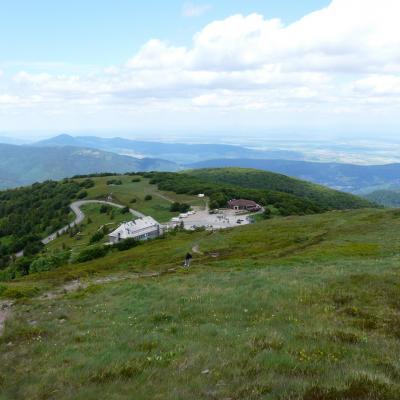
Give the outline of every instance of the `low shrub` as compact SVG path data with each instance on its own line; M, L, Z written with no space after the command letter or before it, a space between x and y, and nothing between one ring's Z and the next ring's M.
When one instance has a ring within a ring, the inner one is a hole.
M129 238L115 244L113 247L120 251L125 251L135 247L139 245L141 242L133 238Z
M271 208L266 207L263 213L263 215L262 213L264 219L271 219L272 215L272 213L270 209Z
M122 185L122 181L118 179L109 179L111 180L107 180L107 185Z
M10 266L5 269L0 271L0 282L6 282L15 279L16 275L16 271L14 267L12 266Z
M68 263L71 254L67 251L64 252L57 253L46 257L40 257L35 260L30 264L29 273L36 273L40 272L49 271L57 268Z
M185 213L189 211L191 207L189 204L183 203L175 202L171 205L170 210L172 212L176 212Z
M95 182L91 179L85 179L84 181L79 184L82 187L87 189L91 188L95 186Z
M104 238L104 233L101 229L100 231L95 232L92 236L90 240L90 244L94 244L100 241Z
M17 299L28 298L33 297L38 294L39 290L38 288L34 287L27 286L27 287L22 286L20 287L9 287L3 292L2 296L8 298Z
M111 248L108 246L95 246L97 247L88 248L79 253L76 257L74 261L76 263L81 263L100 258L104 257L108 252Z
M87 197L88 196L88 192L84 190L84 191L79 192L77 196L77 199L83 199Z
M111 211L111 206L110 206L106 204L102 204L99 211L101 214L105 214Z
M328 388L324 388L319 386L315 386L307 390L303 396L303 400L380 400L387 400L398 399L400 395L399 391L391 387L386 383L375 380L368 377L360 376L348 382L344 389Z
M121 214L128 214L130 211L129 207L125 207L120 210Z
M144 199L145 201L149 201L152 200L152 195L146 195Z

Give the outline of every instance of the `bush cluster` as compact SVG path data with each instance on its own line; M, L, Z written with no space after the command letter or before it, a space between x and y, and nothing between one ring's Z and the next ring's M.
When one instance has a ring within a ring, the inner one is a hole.
M103 245L105 246L99 246L91 247L87 248L82 251L75 257L74 262L79 263L81 263L100 258L104 257L107 254L111 247L107 246Z
M183 203L175 202L171 205L170 210L171 212L175 212L186 213L190 210L191 206L189 204Z
M111 179L106 181L107 185L122 185L122 180L118 179Z

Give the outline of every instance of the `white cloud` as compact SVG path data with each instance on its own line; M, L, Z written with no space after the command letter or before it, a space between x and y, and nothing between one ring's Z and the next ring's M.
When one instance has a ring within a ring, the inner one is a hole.
M383 96L400 95L400 76L389 75L385 75L373 74L375 75L370 75L365 78L358 80L354 82L353 87L354 91L361 94L369 96L375 96L373 95Z
M176 68L180 69L185 66L188 57L187 50L183 47L176 47L170 46L166 43L156 39L152 39L146 43L132 59L128 61L127 66L136 69L151 69Z
M400 108L400 25L397 20L400 13L400 1L393 0L333 0L329 6L288 25L277 19L269 20L258 14L236 15L208 24L194 36L191 46L182 47L155 38L144 44L125 65L112 66L102 71L89 74L57 74L21 72L15 75L2 102L12 103L14 97L25 97L24 108L31 98L32 107L43 105L79 105L83 107L106 110L112 107L122 109L145 109L148 114L151 110L188 111L211 108L225 111L250 110L283 110L289 115L307 110L313 115L334 113L340 110L356 110L357 114L368 115L370 108L387 107L390 98L391 108ZM192 5L193 16L197 6Z
M211 5L207 4L196 4L191 2L187 2L186 4L185 2L182 8L182 15L186 17L197 17L205 14L206 13L212 9Z

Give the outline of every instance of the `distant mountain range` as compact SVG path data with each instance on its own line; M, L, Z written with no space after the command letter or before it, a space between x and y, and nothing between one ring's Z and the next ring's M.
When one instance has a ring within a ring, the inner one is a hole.
M338 190L364 195L377 190L395 190L400 188L400 164L362 166L349 164L313 162L299 160L304 157L301 152L280 150L261 151L235 145L165 143L114 138L101 138L93 136L74 137L69 135L61 135L30 145L22 145L0 144L0 188L14 187L48 179L58 179L74 175L101 172L112 172L121 173L131 171L176 171L184 169L218 168L229 167L251 168L278 173L323 185ZM370 199L386 205L398 194L378 193L376 198Z
M302 153L294 151L282 150L269 150L263 151L246 148L241 146L218 144L197 144L167 143L131 140L122 138L103 138L92 136L83 136L75 137L64 134L45 140L36 143L35 146L71 146L100 149L101 150L138 157L160 158L182 164L217 158L245 158L294 159L303 159Z
M132 171L175 171L180 168L177 164L164 160L147 158L139 159L94 149L82 148L69 146L47 147L20 146L5 144L0 144L0 188L6 188L20 186L30 184L37 181L43 181L49 179L60 179L79 174L84 174L102 172L111 172L122 173Z
M187 164L186 167L195 169L206 168L217 168L230 167L251 168L279 173L326 186L339 190L361 194L370 192L378 189L394 187L400 187L400 164L393 164L364 166L348 164L307 162L305 161L255 159L240 158L236 159L221 159L207 160L197 163Z
M27 143L25 140L11 137L7 136L0 136L0 143L8 144L21 145Z

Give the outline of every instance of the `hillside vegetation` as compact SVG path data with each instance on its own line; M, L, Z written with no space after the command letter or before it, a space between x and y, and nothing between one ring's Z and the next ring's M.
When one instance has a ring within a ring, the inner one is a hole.
M400 183L400 164L368 165L361 165L327 162L319 162L301 161L286 159L254 159L240 157L240 158L205 160L195 163L188 164L187 168L220 168L229 167L250 168L278 173L294 177L326 186L336 189L358 194L370 192L385 187L399 187Z
M222 168L218 169L203 169L190 171L190 175L201 179L207 181L218 183L226 183L236 185L244 188L277 191L287 193L315 203L326 210L359 208L371 206L371 203L359 197L346 193L330 189L326 187L303 181L283 175L270 172L252 169L232 168Z
M236 198L246 198L256 201L265 206L270 206L274 208L282 215L304 214L317 213L335 209L344 209L374 207L373 203L359 197L288 177L283 175L262 171L247 169L224 168L226 169L207 169L186 171L180 174L162 173L151 173L145 174L163 190L174 190L180 193L187 193L191 194L204 193L211 198L211 207L224 207L229 199Z
M400 206L400 191L398 190L378 190L371 193L364 195L364 199L365 198L369 201L371 201L384 206L394 208L399 208Z
M10 256L19 251L24 250L27 255L31 255L40 251L42 247L40 240L49 234L64 226L70 222L70 212L69 205L73 200L77 198L79 192L83 191L85 183L79 184L76 182L66 180L61 182L54 182L50 181L42 183L35 184L29 187L22 188L0 192L0 270L6 267L10 261Z
M166 222L180 213L179 209L173 209L173 204L187 207L194 206L205 206L204 200L193 196L181 195L171 192L162 192L154 185L150 184L148 179L134 173L114 176L111 172L77 177L57 182L51 181L35 184L29 187L0 192L0 281L8 280L37 271L37 259L43 264L40 268L57 269L60 265L58 261L59 255L64 261L73 260L86 250L102 254L103 250L97 246L107 242L107 234L121 222L134 219L128 208L133 208L162 222ZM125 207L121 210L111 206L91 204L82 207L86 218L78 227L73 227L45 247L41 243L42 239L73 221L74 217L69 207L71 201L82 200L110 200ZM14 253L24 251L24 257L15 259ZM54 256L57 260L54 264Z
M394 400L400 398L400 322L399 318L400 278L399 268L400 214L397 210L356 210L331 212L320 215L280 218L219 232L179 232L124 252L113 252L101 259L29 276L1 285L0 296L19 299L14 305L0 342L0 399L127 399L172 399L371 400ZM180 266L184 254L195 246L197 250L190 270L167 271Z
M173 202L190 206L205 206L204 200L196 197L197 193L204 193L209 196L211 208L225 207L229 199L242 197L254 200L271 210L271 215L279 216L313 214L327 211L332 209L353 208L372 205L371 203L353 196L331 190L276 174L250 170L222 169L220 170L202 170L186 173L151 173L116 175L109 173L79 176L59 182L48 182L24 188L0 192L0 279L5 280L29 273L36 258L40 258L43 247L40 240L74 220L68 207L71 202L78 199L110 199L114 202L125 206L127 210L133 208L162 222L166 222L179 213L179 208L172 208ZM65 250L82 251L88 246L95 246L106 240L109 229L117 223L132 218L129 212L125 215L116 210L110 210L105 215L93 211L79 228L74 228L51 243L44 251L60 252L64 254ZM103 233L101 240L89 242L99 228ZM13 261L13 254L24 250L25 258ZM99 250L99 254L103 254L103 250Z

